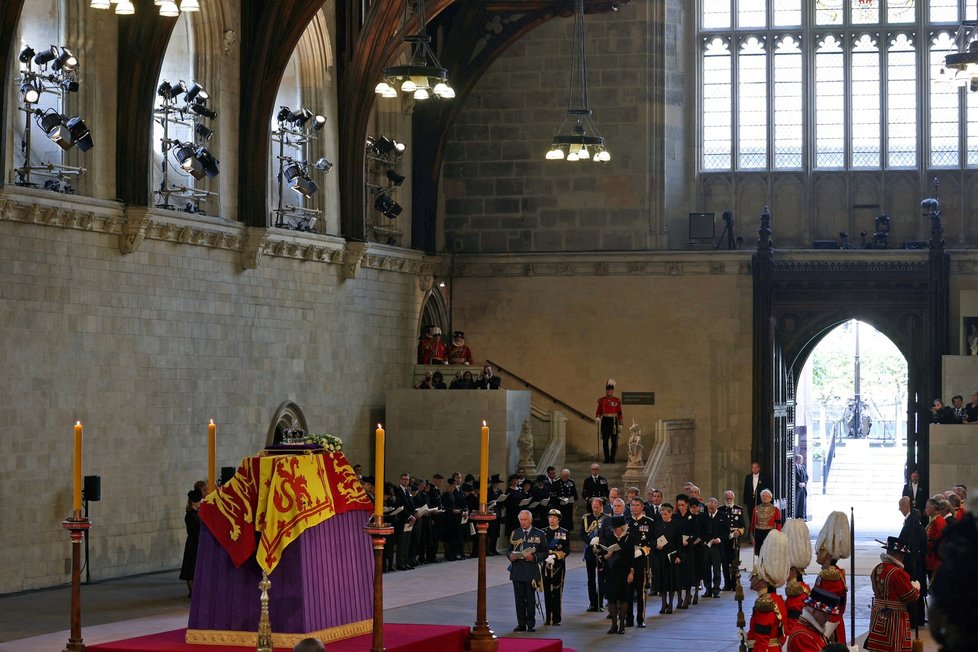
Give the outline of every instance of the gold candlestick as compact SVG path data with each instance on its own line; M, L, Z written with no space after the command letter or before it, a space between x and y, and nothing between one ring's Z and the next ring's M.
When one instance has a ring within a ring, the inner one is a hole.
M261 607L256 652L273 652L272 641L272 634L269 616L269 599L268 590L271 584L267 574L263 571L261 580L258 585L261 590L261 595L260 599Z

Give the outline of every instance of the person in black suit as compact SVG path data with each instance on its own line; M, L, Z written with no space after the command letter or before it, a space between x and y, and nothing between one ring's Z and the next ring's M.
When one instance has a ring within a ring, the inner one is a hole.
M609 486L606 478L600 475L600 466L596 463L591 464L591 475L585 479L582 492L582 496L586 501L596 497L606 501L609 497Z
M518 515L521 509L520 503L530 497L521 489L521 480L518 474L512 474L509 477L510 486L503 499L506 513L505 520L505 533L507 537L518 527Z
M396 570L409 570L415 567L410 558L410 552L411 532L405 532L405 526L409 523L413 525L415 519L414 512L417 507L411 494L410 477L409 473L402 473L399 480L399 484L395 487L393 493L395 504L395 509L402 508L395 518L393 525L395 530L396 550Z
M797 454L795 457L794 472L795 492L795 504L794 517L807 520L807 486L809 478L803 455Z
M922 526L927 525L927 518L924 514L926 504L928 497L921 482L919 473L915 468L910 471L909 481L905 484L901 495L911 498L911 509L918 512Z
M746 523L744 519L744 508L735 503L735 496L733 490L726 490L724 494L724 504L717 509L726 527L721 550L724 582L722 590L727 591L734 591L734 585L740 562L740 538L746 530Z
M479 378L475 383L475 389L487 389L496 390L500 389L501 379L497 376L494 375L492 367L489 365L485 365Z
M510 580L513 584L518 625L513 631L535 632L535 588L542 580L540 564L546 560L548 550L546 534L541 530L532 526L532 514L527 510L523 510L518 513L519 528L514 530L510 537L510 544L508 557L511 563L509 571Z
M905 520L898 538L907 543L910 551L903 560L905 569L912 579L920 583L922 594L926 594L927 579L926 566L926 553L927 541L926 532L920 522L920 515L911 505L911 499L907 496L901 496L899 503L899 509ZM924 624L924 600L918 600L906 606L912 627L918 627Z
M761 501L760 494L765 489L772 490L770 479L761 470L760 462L754 461L751 464L751 473L745 476L743 495L744 506L747 511L745 515L747 523L751 523L754 509Z
M605 529L600 538L605 577L605 590L608 601L609 613L612 623L608 633L624 634L628 593L630 586L635 580L635 558L634 554L635 546L628 534L627 518L623 515L617 515L608 519L610 527ZM614 550L606 550L615 546ZM640 561L644 564L644 556Z
M706 559L704 581L704 597L719 598L721 584L726 584L723 563L722 547L729 536L728 520L723 517L718 508L719 504L717 498L711 497L707 500L707 508L705 513L701 515L702 537L706 551Z

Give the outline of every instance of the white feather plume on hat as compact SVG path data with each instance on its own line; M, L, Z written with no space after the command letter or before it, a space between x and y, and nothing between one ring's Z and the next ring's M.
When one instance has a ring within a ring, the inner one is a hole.
M779 587L785 584L789 575L790 563L788 552L788 541L784 534L777 530L771 530L766 537L759 553L759 557L752 571L771 586Z
M614 378L609 378L606 383L606 387L609 386L613 387L616 386L616 382Z
M822 551L831 559L844 559L849 557L851 553L850 528L848 517L844 512L836 511L830 513L819 533L815 547L817 553Z
M813 552L809 528L806 521L800 518L791 518L786 521L783 527L783 532L788 540L790 566L803 570L811 563Z

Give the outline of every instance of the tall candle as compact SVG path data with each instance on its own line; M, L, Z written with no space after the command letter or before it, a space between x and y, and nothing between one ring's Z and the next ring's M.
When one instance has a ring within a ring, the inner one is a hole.
M80 514L82 506L82 446L83 428L81 422L77 421L74 427L74 455L73 478L73 511L76 516Z
M489 482L488 470L489 428L484 420L481 430L481 447L480 470L480 482L479 497L480 509L486 505Z
M211 418L208 428L208 492L216 490L216 425Z
M375 449L374 500L375 504L374 509L375 516L378 520L382 517L383 513L384 477L384 462L385 432L381 424L378 424L375 434Z

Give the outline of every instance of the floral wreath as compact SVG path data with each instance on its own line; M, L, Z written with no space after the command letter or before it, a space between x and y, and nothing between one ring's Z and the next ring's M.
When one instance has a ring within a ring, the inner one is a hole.
M333 453L342 451L343 447L343 441L339 438L330 434L320 434L310 433L305 436L304 443L316 444L323 448L325 451Z

